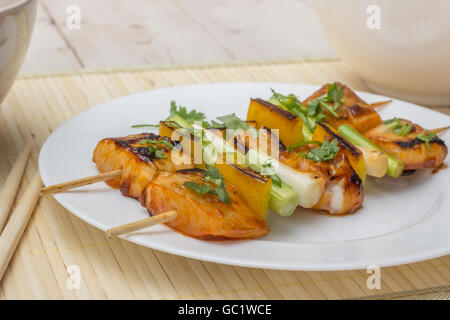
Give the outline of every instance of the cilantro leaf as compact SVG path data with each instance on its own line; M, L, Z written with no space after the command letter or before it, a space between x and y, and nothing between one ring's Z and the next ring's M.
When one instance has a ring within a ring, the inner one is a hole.
M214 166L208 166L205 174L206 176L207 177L213 179L221 179L223 178L218 169Z
M314 131L315 127L316 120L312 117L308 115L307 107L302 103L299 100L295 95L291 94L287 96L281 94L276 92L271 88L272 93L272 97L267 101L273 104L298 116L310 131Z
M340 86L339 86L336 82L328 86L327 99L327 101L336 103L337 104L341 103L341 101L344 95L343 90L344 89Z
M383 121L384 124L387 125L400 121L399 120L397 117L394 117L394 118Z
M167 158L164 153L165 152L161 150L157 150L157 148L154 152L155 157L159 159L167 159Z
M318 141L314 141L312 140L310 141L306 141L300 142L293 144L287 148L287 152L288 150L289 152L301 147L302 147L309 144L315 144L321 147L322 143Z
M278 175L274 174L272 175L270 175L270 177L272 180L273 184L278 185L276 186L282 187L282 181L280 177Z
M315 147L308 152L310 153L304 154L300 153L300 155L306 158L315 162L323 162L328 161L334 158L339 151L340 149L338 145L338 141L339 140L335 139L331 142L325 140L320 148Z
M158 159L165 159L167 158L164 153L164 151L159 150L153 145L151 145L146 148L148 148L149 156L153 156Z
M148 146L148 148L149 154L154 156L155 158L160 159L167 159L167 157L164 152L165 151L157 149L157 145L160 144L167 146L170 150L174 148L173 144L166 140L160 140L144 139L138 142L142 145Z
M336 118L338 118L338 115L335 110L336 110L343 97L343 89L335 83L328 87L328 93L322 96L312 100L311 100L306 107L295 95L291 94L287 96L278 93L271 89L273 95L269 100L269 102L278 106L298 116L309 131L313 132L317 123L323 121L326 117L323 111L326 110ZM336 106L330 106L325 102L334 102Z
M338 108L340 103L342 103L342 99L344 95L342 87L335 82L335 83L329 85L328 88L327 93L310 101L308 105L308 115L317 117L316 121L318 122L322 121L325 117L323 113L323 109L327 110L328 112L336 118L340 116L335 112ZM334 103L334 106L329 105L328 103Z
M218 186L212 191L210 192L216 194L221 202L228 204L231 204L228 194L225 188L225 185L221 184L223 185Z
M231 114L215 118L223 123L222 127L223 126L224 126L228 129L244 129L244 130L252 128L252 127L238 117L233 113L234 114ZM215 124L219 124L216 121Z
M333 107L329 105L323 101L319 101L320 105L336 118L340 117L339 116L336 112L337 108L338 108L338 104L334 104L336 105Z
M211 191L212 191L212 187L203 183L200 185L194 182L190 181L188 182L184 182L184 186L185 186L190 189L191 189L197 193L201 194L205 194Z
M220 201L227 204L231 204L228 194L226 190L225 183L224 179L220 172L216 167L212 166L208 166L204 174L205 174L204 181L210 184L203 183L200 185L194 182L185 182L184 185L189 188L200 194L204 194L209 193L217 195Z
M206 121L202 121L202 125L201 123L202 128L207 129L209 129L213 127Z
M436 134L435 133L424 130L424 131L417 135L416 134L416 138L424 142L426 146L427 149L430 149L430 144L429 144L432 140L436 138Z
M394 130L395 132L398 136L404 136L408 135L411 131L412 129L412 125L408 123L409 124L404 125L403 124L401 128L398 128Z
M273 164L271 158L268 158L261 164L259 168L257 167L259 166L253 166L253 169L260 172L260 174L270 176L275 175L275 172ZM246 159L247 162L250 159ZM252 167L252 165L249 166Z
M411 131L412 129L412 125L408 123L406 125L400 122L400 119L396 118L386 120L382 122L386 125L388 131L392 130L396 135L400 136L404 136L408 135Z
M321 122L326 118L328 117L323 113L323 110L320 111L322 112L319 112L316 116L316 122Z
M195 122L196 121L201 121L205 119L205 117L204 113L196 111L197 110L192 110L188 112L186 107L181 106L177 106L175 101L171 101L170 115L169 118L175 115L177 115L184 119L187 122L191 124Z
M221 128L225 127L224 126L224 124L222 123L220 123L214 120L211 120L211 127L216 129Z
M174 145L170 142L166 140L163 139L159 140L144 139L140 141L139 144L144 145L150 145L161 144L166 146L171 149L173 149Z
M317 114L318 109L320 106L320 100L316 99L314 99L308 104L307 111L309 116L313 116Z

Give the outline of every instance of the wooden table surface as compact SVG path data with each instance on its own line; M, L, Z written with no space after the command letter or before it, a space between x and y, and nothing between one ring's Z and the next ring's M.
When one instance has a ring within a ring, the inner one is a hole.
M22 69L22 74L32 74L84 68L111 68L134 67L146 65L195 64L222 62L335 57L335 53L329 44L310 0L187 0L40 0L35 30L26 61ZM67 11L70 5L77 5L80 9L81 24L79 30L67 28L67 21L70 15Z

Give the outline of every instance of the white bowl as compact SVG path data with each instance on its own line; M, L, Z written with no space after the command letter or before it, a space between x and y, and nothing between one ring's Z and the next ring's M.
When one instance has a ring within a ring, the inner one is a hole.
M315 0L315 6L330 41L337 54L348 64L352 71L360 75L373 90L391 96L427 105L450 105L450 0ZM377 29L377 20L381 23Z
M12 85L23 63L30 41L35 21L37 6L37 0L0 0L0 103L3 101Z

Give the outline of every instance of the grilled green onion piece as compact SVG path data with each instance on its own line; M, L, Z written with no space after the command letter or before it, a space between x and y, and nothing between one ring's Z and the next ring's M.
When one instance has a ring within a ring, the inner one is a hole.
M346 139L356 146L359 146L372 148L382 152L386 154L388 158L388 166L387 175L395 178L401 175L403 171L404 165L403 163L390 155L377 145L354 129L350 126L345 124L338 127L338 132L343 135Z

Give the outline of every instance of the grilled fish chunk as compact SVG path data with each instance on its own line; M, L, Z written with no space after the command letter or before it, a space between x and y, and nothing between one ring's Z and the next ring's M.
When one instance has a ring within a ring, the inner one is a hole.
M175 209L178 213L177 218L166 223L176 230L193 237L206 240L243 239L259 238L269 234L269 229L266 222L250 208L234 186L226 183L226 189L231 201L231 206L220 201L217 196L210 194L199 194L188 188L183 183L191 181L201 185L203 178L203 173L190 171L188 172L161 172L148 186L140 198L142 205L146 207L151 214L158 214Z
M341 83L337 83L338 86L342 87L343 91L343 102L337 110L338 118L336 118L327 111L325 111L327 118L323 121L337 128L343 124L348 124L355 128L359 132L364 132L378 125L382 122L381 118L378 113L356 94L352 89ZM306 106L311 101L328 93L329 84L324 84L319 90L314 93L303 102Z
M161 143L159 150L163 151L166 159L158 159L149 153L148 148L139 143L145 139L156 140L164 140L172 144L176 144L168 138L149 133L144 133L124 137L114 138L107 138L100 141L94 151L93 156L93 160L97 165L100 172L107 172L122 169L123 173L121 177L107 181L107 184L114 188L120 188L123 195L138 198L144 190L149 182L157 175L158 171L174 171L193 168L190 157L184 156L180 153L180 157L183 157L180 164L175 164L171 160L171 151Z
M391 130L383 123L378 126L367 131L364 135L387 152L404 163L404 171L423 169L426 168L438 168L443 162L447 156L448 150L443 140L437 137L433 138L429 143L429 149L425 142L417 138L417 135L425 131L421 126L405 119L399 119L400 123L405 125L410 124L412 128L409 134L405 136L398 136L395 132Z
M325 162L315 162L299 155L298 153L307 153L316 145L310 144L291 151L293 152L288 151L278 138L268 130L265 133L263 130L254 145L260 144L261 139L265 140L268 147L269 154L278 157L280 162L298 171L312 174L317 179L319 184L325 184L324 192L318 202L312 209L325 211L331 214L343 214L353 212L362 206L364 194L362 180L353 168L346 154L345 148L341 145L341 149L333 160ZM245 153L248 151L250 141L253 136L247 132L243 131L241 135L236 135L233 140L235 147ZM270 146L279 145L278 152L272 153ZM344 143L344 141L340 141L340 145Z
M320 179L325 180L325 189L319 201L312 209L325 211L333 215L339 215L354 212L362 206L364 195L362 181L351 165L342 148L333 159L325 162L315 162L300 155L297 153L308 153L315 145L309 144L294 150L294 152L283 151L280 155L280 161L292 168L299 171L312 173Z
M184 186L184 182L190 181L202 184L203 173L194 167L191 163L192 159L186 155L180 154L181 165L173 163L171 157L171 150L164 148L164 143L159 144L157 149L164 152L165 159L158 159L148 152L148 148L139 143L143 140L149 139L155 141L164 140L174 145L178 144L165 137L147 133L124 137L102 139L94 150L93 160L101 172L106 172L120 169L124 171L120 178L110 180L106 183L114 188L119 188L123 195L138 199L147 209L153 215L162 213L175 208L178 213L177 217L167 224L183 234L206 240L235 239L246 239L263 237L269 232L269 228L260 215L252 211L233 185L227 183L226 187L231 203L230 205L221 202L216 195L210 194L201 195Z

